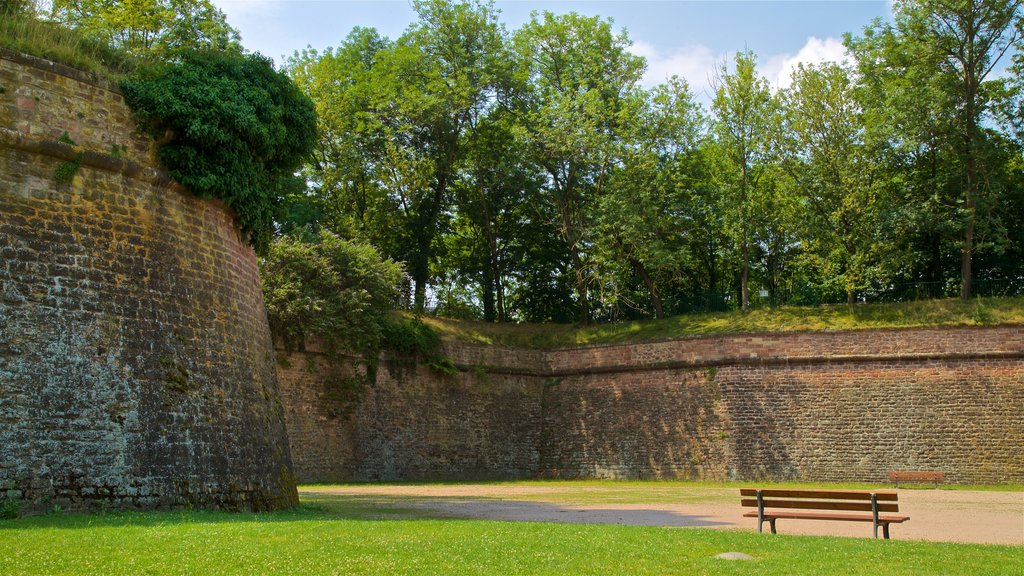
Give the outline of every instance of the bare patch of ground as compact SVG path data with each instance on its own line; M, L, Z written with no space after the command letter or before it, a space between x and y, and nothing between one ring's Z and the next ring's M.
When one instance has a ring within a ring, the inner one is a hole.
M649 526L699 527L756 530L756 520L742 517L745 510L739 506L738 488L686 486L681 488L656 484L626 485L620 489L608 484L592 487L576 484L545 483L541 484L367 485L337 487L306 487L300 492L307 495L349 496L383 510L398 509L423 517L574 523L598 523ZM911 517L905 524L891 526L893 539L1013 545L1024 545L1024 492L1003 492L913 489L900 491L900 513ZM778 520L778 533L839 536L872 537L871 523Z

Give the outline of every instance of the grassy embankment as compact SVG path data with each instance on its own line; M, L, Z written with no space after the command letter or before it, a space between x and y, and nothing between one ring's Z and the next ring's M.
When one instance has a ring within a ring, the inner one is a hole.
M94 73L114 80L131 71L135 64L127 53L87 38L80 33L51 22L42 21L28 16L0 16L0 47L42 58L81 70Z
M220 574L475 574L486 575L545 574L779 574L910 575L951 574L966 570L985 575L1017 574L1024 563L1024 547L953 544L858 538L759 535L750 531L431 519L416 516L416 511L377 507L361 499L318 497L296 511L259 515L198 512L59 515L0 521L0 573L53 575ZM713 558L726 551L740 551L754 556L754 562L732 562Z
M921 301L887 304L839 305L812 307L783 307L742 312L736 311L687 315L658 320L591 325L533 325L497 324L426 317L421 319L441 334L443 338L487 344L535 348L550 348L663 340L731 333L815 331L948 326L983 326L1024 323L1024 297L1010 298L979 298L965 302L958 299Z

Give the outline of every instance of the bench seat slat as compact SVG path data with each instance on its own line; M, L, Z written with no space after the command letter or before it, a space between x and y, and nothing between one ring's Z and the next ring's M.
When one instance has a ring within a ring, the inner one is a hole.
M870 501L870 492L858 491L830 490L808 490L786 489L762 489L762 496L767 497L825 499L862 500ZM898 492L890 491L875 491L878 502L898 500ZM757 489L751 488L741 488L740 492L742 496L752 496L756 497Z
M888 474L890 481L943 481L945 476L944 472L916 471L893 471Z
M841 514L826 514L791 512L775 512L767 511L763 514L765 519L796 519L829 520L854 521L873 522L873 516L869 514L865 515ZM901 523L909 519L909 516L881 515L879 517L880 522L889 523ZM758 518L757 511L748 512L743 515L745 517Z
M764 509L777 508L852 511L872 511L871 502L818 501L814 500L774 500L765 498L764 503ZM878 503L879 512L898 512L899 508L897 503ZM741 505L745 507L758 507L757 499L741 499Z

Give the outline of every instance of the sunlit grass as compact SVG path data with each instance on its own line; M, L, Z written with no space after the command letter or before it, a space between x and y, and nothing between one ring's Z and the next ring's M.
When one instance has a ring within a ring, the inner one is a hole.
M85 515L55 515L0 522L0 575L268 574L472 574L489 575L544 574L781 574L918 575L958 573L969 568L973 574L1017 574L1024 563L1024 547L973 545L852 538L764 535L743 531L623 526L429 519L377 509L368 499L320 498L312 505L308 504L295 511L259 515L198 512ZM726 551L740 551L754 556L754 562L730 562L713 558Z
M81 70L113 78L130 71L133 66L130 56L122 52L85 37L80 33L51 22L43 21L27 16L6 16L0 19L0 47L42 58Z
M426 317L422 320L449 339L485 344L538 348L548 348L649 341L744 332L782 332L952 326L983 326L1024 323L1024 297L1011 298L980 298L968 301L953 299L884 304L835 305L812 307L792 307L684 315L660 320L603 324L584 326L561 324L530 325L526 324L497 324Z

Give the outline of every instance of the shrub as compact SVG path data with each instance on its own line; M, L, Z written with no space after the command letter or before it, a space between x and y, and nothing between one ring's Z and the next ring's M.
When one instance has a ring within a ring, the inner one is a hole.
M296 172L316 140L316 114L312 103L287 76L274 70L271 60L258 54L244 55L233 52L204 51L183 53L179 61L151 64L121 83L126 102L134 112L141 128L160 142L159 157L173 178L201 197L219 198L235 211L239 226L259 253L265 253L273 234L273 217L282 195L295 188Z
M289 350L303 349L307 338L314 337L330 351L349 350L375 355L381 348L388 317L399 295L404 273L402 266L389 259L385 259L369 244L344 239L324 230L311 240L295 235L282 237L274 241L262 263L262 283L271 329Z

